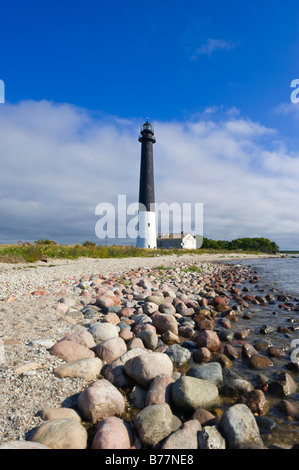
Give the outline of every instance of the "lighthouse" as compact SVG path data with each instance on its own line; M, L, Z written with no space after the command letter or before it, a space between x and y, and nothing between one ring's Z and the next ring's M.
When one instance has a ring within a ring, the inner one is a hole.
M141 157L140 174L139 197L138 228L137 247L144 248L157 248L156 222L155 206L154 183L153 149L153 145L156 141L154 134L153 126L149 123L148 120L142 126L138 140L141 142Z

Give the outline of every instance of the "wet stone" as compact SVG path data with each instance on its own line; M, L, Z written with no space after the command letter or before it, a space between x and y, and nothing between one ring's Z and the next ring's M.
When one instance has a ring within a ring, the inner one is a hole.
M226 382L220 389L220 391L221 395L231 397L237 397L243 394L252 390L253 390L253 385L248 381L244 379L233 379L231 380Z
M260 354L255 354L251 356L249 360L249 364L252 368L259 369L264 369L273 366L273 362L267 357Z
M219 363L222 366L220 367L226 368L231 367L233 363L232 362L225 354L217 354L212 357L212 361L215 362Z
M274 395L283 396L287 396L291 395L296 392L297 388L296 382L294 380L291 375L287 372L281 371L283 372L279 372L275 375L274 380L269 383L269 391Z
M220 421L219 426L222 434L227 442L229 449L238 449L247 448L251 446L263 446L263 444L255 418L253 414L245 404L237 404L232 406L225 411Z
M217 386L221 385L223 381L222 369L221 365L217 362L211 362L205 364L195 365L191 366L187 372L188 376L194 377L212 382Z
M169 346L165 352L171 360L173 364L174 367L180 367L188 362L191 356L191 352L188 349L176 344L173 345Z
M204 363L209 362L212 356L212 354L208 348L204 347L200 347L200 348L193 350L192 355L194 361L199 363L203 362Z
M205 426L199 433L198 441L199 443L199 448L202 449L225 449L226 445L225 440L219 431L217 427L218 426L212 425L214 426Z
M263 325L260 329L260 333L264 334L268 334L276 330L275 329L273 326L266 325Z
M277 347L271 346L267 349L267 351L269 356L278 357L282 357L286 356L286 352L285 349Z
M242 346L242 357L249 359L252 356L258 354L258 352L255 348L254 346L249 343L245 342Z
M269 408L269 403L266 398L262 390L252 390L247 392L240 396L238 401L239 403L243 403L248 406L248 408L253 412L251 413L262 415L266 414Z

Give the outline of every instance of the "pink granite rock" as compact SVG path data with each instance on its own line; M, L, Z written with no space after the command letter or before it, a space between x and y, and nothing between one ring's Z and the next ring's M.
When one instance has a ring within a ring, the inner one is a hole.
M134 312L133 309L132 309L128 307L123 307L122 309L118 311L117 315L120 317L124 317L129 318L133 315Z
M105 363L110 363L122 355L127 351L127 347L125 341L120 337L114 337L116 338L111 338L104 341L95 346L93 350L98 357Z
M65 340L72 341L88 348L92 348L92 347L96 346L96 344L94 340L92 335L85 328L75 333L72 333L68 334L62 339Z
M130 429L128 424L118 417L113 416L104 419L98 423L95 435L92 444L91 449L131 449Z
M198 347L205 347L209 349L211 352L216 351L220 348L221 344L221 342L216 332L215 332L211 330L205 330L201 332L200 332L198 336L196 338L196 342Z
M158 375L163 374L171 376L173 372L173 364L170 358L166 354L158 352L154 352L143 355L137 356L133 358L128 360L124 365L125 373L139 384L145 388L149 387L152 380Z
M134 337L128 344L128 350L131 350L135 348L144 348L144 344L142 340L142 339Z
M100 379L93 383L82 392L80 394L77 400L77 406L81 415L88 421L94 423L108 417L123 413L125 407L124 398L114 385L104 379Z
M55 310L59 313L64 314L69 310L69 306L61 302L60 302L55 305Z
M194 419L190 420L186 421L180 429L170 435L165 441L162 446L162 449L198 449L198 433L202 428L198 420Z
M177 321L175 317L171 315L154 312L151 317L153 326L157 329L157 333L162 334L168 330L169 330L176 335L178 335L178 325Z
M119 336L126 341L130 341L134 336L133 332L129 329L128 328L124 328L121 332L120 330Z
M74 361L82 358L93 357L95 356L95 353L86 347L73 341L71 341L64 339L53 345L49 350L50 354L60 358L68 362Z
M171 404L172 400L172 396L171 392L174 381L170 376L164 374L160 374L154 378L151 383L148 391L146 397L145 406L149 406L155 404L161 404L166 403Z

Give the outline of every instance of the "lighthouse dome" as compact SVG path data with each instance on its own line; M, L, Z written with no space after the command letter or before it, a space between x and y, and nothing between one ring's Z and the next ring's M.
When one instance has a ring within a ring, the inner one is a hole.
M152 132L152 126L148 121L148 119L143 125L142 130L151 130Z

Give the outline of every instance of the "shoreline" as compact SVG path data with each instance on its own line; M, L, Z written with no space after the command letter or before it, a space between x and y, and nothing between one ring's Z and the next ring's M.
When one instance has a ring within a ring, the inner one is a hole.
M183 292L189 292L190 303L195 299L192 288L180 283L177 277L193 283L199 277L208 287L207 294L203 296L209 298L209 282L222 273L231 273L238 284L238 276L242 276L248 269L217 263L224 261L235 261L239 259L281 258L281 255L241 255L232 253L228 258L223 255L174 255L149 258L54 260L55 266L50 266L44 263L26 263L22 266L0 264L0 284L3 292L6 281L7 294L0 304L1 337L5 351L5 362L0 365L0 384L3 401L0 413L0 444L4 445L17 440L20 447L25 444L35 446L30 440L31 431L43 424L40 413L43 408L48 407L60 410L67 408L76 409L76 397L90 385L90 379L82 377L73 377L57 378L53 371L67 361L49 353L50 345L58 343L68 334L85 330L92 321L101 322L109 321L104 309L93 307L99 285L109 290L119 282L114 275L122 273L121 280L128 279L123 286L124 293L118 293L122 306L126 305L139 315L144 302L134 301L134 289L131 294L125 293L131 282L153 276L149 286L155 290L159 289L153 278L164 280L165 283L177 282L176 295L182 298ZM83 307L91 305L95 310L95 318L88 319L82 312ZM184 273L184 268L198 264L203 272ZM167 269L154 269L160 266L169 267L174 279L163 279L168 273ZM222 322L224 317L220 311L214 318L215 322ZM234 310L239 317L239 325L241 319L240 315L249 309ZM236 323L232 323L232 331L242 328ZM99 282L96 288L93 284L96 278ZM73 300L74 304L67 305L68 299ZM178 322L181 314L175 313ZM236 349L241 348L238 339ZM230 286L224 276L226 287ZM38 288L37 295L32 293ZM196 312L189 316L191 320ZM252 327L254 319L249 322ZM207 300L202 307L206 304L212 300ZM208 308L214 308L212 303ZM29 344L37 342L35 346Z
M269 254L263 253L259 254L237 253L233 252L229 254L218 253L208 254L194 254L186 252L179 255L175 254L163 255L158 255L151 257L133 257L111 258L92 258L82 257L72 260L64 258L49 258L46 263L42 261L10 263L0 262L0 273L7 270L11 270L23 268L27 268L30 266L38 267L63 266L72 266L76 267L85 263L100 265L98 266L102 269L106 265L111 266L113 268L118 265L126 264L130 270L129 264L133 265L133 269L138 265L143 266L147 265L152 266L157 266L162 262L167 261L171 263L182 260L183 261L208 262L227 261L237 259L255 259L278 258L284 257L289 255L284 253L276 254ZM122 266L119 267L123 270Z
M0 302L10 296L18 297L17 293L21 284L21 291L25 294L30 294L30 290L33 291L41 287L46 288L48 282L54 277L60 278L65 277L76 277L84 275L104 274L118 275L130 271L142 268L173 267L181 263L197 264L204 263L213 263L230 261L260 259L276 258L280 258L284 255L248 254L232 253L228 255L218 254L205 254L201 255L185 253L181 255L169 255L149 257L107 258L88 258L82 257L75 260L61 259L51 259L46 263L42 261L18 263L17 264L5 263L0 263ZM30 273L30 281L26 282L26 273ZM19 279L20 274L23 273L23 278Z

